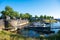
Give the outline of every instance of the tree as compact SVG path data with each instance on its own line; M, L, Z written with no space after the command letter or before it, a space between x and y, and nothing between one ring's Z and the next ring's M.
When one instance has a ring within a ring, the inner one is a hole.
M40 18L43 19L44 18L43 15L40 15Z
M28 13L26 13L21 16L25 19L30 19L32 16Z
M4 19L5 27L9 27L10 24L9 23L7 19L6 21L6 17L9 16L12 18L14 17L18 18L19 16L18 12L14 11L10 6L6 6L5 9L6 10L1 11L2 17Z
M51 18L52 19L54 19L53 15Z
M13 17L18 18L20 17L19 13L15 11L11 13L10 14L9 16L13 18Z
M1 11L2 17L4 16L5 19L6 16L10 16L11 18L16 17L16 18L20 17L19 13L13 10L10 6L6 6L5 9L6 10Z
M23 14L21 12L20 14L20 18L23 18Z
M7 15L8 17L13 11L13 9L11 7L7 6L6 5L5 10L1 11L2 16L3 14L2 18L4 15L4 19Z
M27 20L31 21L32 15L31 15L28 13L22 14L24 13L20 13L20 18L23 19L29 19Z
M35 18L38 18L37 14L36 16L35 14Z
M47 19L50 19L50 16L47 16Z
M48 18L46 17L48 16L44 15L44 19Z
M10 6L6 6L5 9L5 11L8 11L10 13L14 11Z

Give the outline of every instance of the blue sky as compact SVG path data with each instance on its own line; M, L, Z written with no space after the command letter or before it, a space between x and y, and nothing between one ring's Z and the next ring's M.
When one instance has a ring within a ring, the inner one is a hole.
M12 7L14 10L19 12L20 13L29 13L34 16L36 15L40 16L41 15L45 15L52 16L56 18L60 18L60 1L58 0L0 0L0 11L4 10L5 6L7 6L7 5Z

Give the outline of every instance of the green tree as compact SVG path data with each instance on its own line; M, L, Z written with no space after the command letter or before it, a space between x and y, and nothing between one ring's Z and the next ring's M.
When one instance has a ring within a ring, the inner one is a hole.
M18 18L20 16L18 12L14 11L10 6L6 6L5 9L6 10L1 11L2 17L6 18L4 17L9 16L13 18L14 17Z
M12 12L13 10L10 6L6 6L5 9L7 11Z
M48 16L44 15L44 19L48 18L46 17Z
M51 15L51 19L54 19L53 15L52 17Z
M50 16L47 16L47 19L50 19Z
M37 14L36 16L35 14L35 18L38 18Z
M40 18L43 19L44 18L43 15L40 15Z
M13 18L13 17L18 18L20 17L19 13L15 11L11 13L10 14L9 16Z
M11 12L12 14L12 8L8 6L7 7L6 5L5 10L1 11L2 17L5 18L5 17L10 15Z
M20 14L20 18L23 18L23 14L21 12Z
M17 17L15 18L19 17L19 16L18 12L14 11L10 6L6 6L5 9L6 10L1 11L2 16L0 16L4 19L5 27L9 27L10 24L9 23L7 19L6 21L6 17L9 16L13 18L13 17Z
M29 19L30 18L30 14L29 13L25 13L25 18Z
M28 13L26 13L22 15L24 19L30 19L32 16Z
M23 19L29 19L27 20L31 21L32 15L31 15L28 13L22 14L24 13L20 13L20 18Z

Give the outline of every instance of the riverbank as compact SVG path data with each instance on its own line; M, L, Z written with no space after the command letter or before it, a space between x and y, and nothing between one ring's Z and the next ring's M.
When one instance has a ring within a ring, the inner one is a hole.
M54 39L58 40L56 39L60 40L60 30L56 35L52 35L48 37L41 36L34 38L36 37L25 37L20 34L7 31L3 30L1 31L0 32L0 40L41 40L39 39L44 40L44 39L47 40L56 40Z
M25 37L19 34L13 33L8 31L2 30L4 31L0 31L0 40L33 40L31 39L36 40L38 39L36 38Z
M25 40L23 39L24 37L18 34L7 31L3 30L4 31L0 31L0 40Z

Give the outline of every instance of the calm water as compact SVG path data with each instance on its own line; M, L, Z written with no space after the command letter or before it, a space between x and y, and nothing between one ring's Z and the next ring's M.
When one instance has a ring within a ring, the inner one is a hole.
M22 35L26 37L39 37L40 35L40 34L32 30L26 31L28 30L22 30ZM51 24L51 28L55 28L60 27L60 22L56 22L58 23L53 23ZM55 35L60 29L51 29L51 31L55 31ZM48 36L48 34L43 34L46 36Z
M28 30L22 30L22 35L26 37L39 37L41 35L36 32L32 30L26 31Z
M60 28L60 22L56 22L58 23L53 23L51 24L51 28ZM51 31L55 31L55 35L60 29L51 29Z

